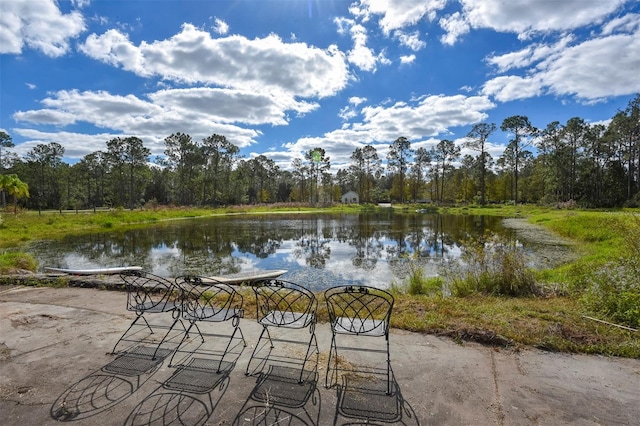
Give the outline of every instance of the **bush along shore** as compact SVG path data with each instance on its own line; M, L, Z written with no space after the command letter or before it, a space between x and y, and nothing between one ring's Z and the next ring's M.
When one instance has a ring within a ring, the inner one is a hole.
M509 242L490 237L467 243L463 256L465 266L444 265L438 277L425 277L417 260L409 259L410 273L406 281L389 283L396 297L392 323L395 328L450 337L459 342L474 341L493 346L520 349L530 346L547 350L640 358L640 283L640 210L605 212L555 209L532 206L508 206L491 208L469 207L445 209L447 213L495 215L525 219L533 231L539 226L556 236L573 242L577 252L574 259L551 269L536 271L527 268L523 253ZM0 252L0 285L35 285L89 287L105 289L124 290L118 276L77 276L32 274L37 267L31 256L15 251ZM118 212L117 220L110 217L71 221L65 225L65 233L94 232L108 221L111 227L131 227L179 217L190 217L217 214L251 214L247 211L195 211L181 210L170 212ZM0 225L0 242L4 235L14 235L31 228L35 231L29 238L44 238L47 225L42 216L19 216ZM245 311L249 316L254 310L252 297L245 297ZM319 319L327 321L327 314L320 293ZM397 212L412 211L412 206L399 207ZM15 273L19 268L26 269L25 273Z

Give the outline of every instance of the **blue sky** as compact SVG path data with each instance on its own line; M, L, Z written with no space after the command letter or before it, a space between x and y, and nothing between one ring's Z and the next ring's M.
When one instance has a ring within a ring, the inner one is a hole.
M10 134L16 146L12 151L21 156L40 143L58 142L66 148L65 160L71 164L90 152L106 149L106 141L118 136L139 136L155 157L164 153L163 139L176 131L190 134L196 141L215 133L226 136L247 159L263 153L285 169L305 152L319 146L326 150L334 171L347 166L353 150L371 143L385 159L389 144L402 135L410 140L412 148L433 146L443 138L461 144L473 124L484 121L499 124L510 115L526 115L537 128L578 116L591 123L606 122L640 90L640 2L636 0L84 0L4 0L0 1L0 129ZM510 136L498 131L490 138L492 155L499 158Z

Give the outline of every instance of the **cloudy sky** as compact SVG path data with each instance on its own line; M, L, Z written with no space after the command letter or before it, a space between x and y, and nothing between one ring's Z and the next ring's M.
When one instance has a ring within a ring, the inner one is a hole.
M389 145L401 135L411 140L412 148L430 147L443 138L461 143L473 124L484 121L499 124L510 115L525 115L538 127L578 116L592 123L608 120L640 90L640 0L111 0L4 0L0 1L0 129L12 135L16 153L21 156L38 143L59 142L66 148L65 160L72 163L95 150L106 150L106 141L117 136L139 136L155 155L162 155L164 138L175 132L188 133L197 141L216 132L239 147L245 159L262 153L288 169L292 159L315 147L326 149L334 171L346 165L353 150L371 143L384 159ZM499 157L509 137L498 130L491 138L493 156Z

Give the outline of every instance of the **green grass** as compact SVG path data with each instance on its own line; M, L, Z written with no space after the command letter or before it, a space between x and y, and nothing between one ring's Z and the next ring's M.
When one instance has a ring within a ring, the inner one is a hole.
M0 274L5 274L19 270L35 271L38 266L37 262L33 256L27 253L15 252L0 252Z
M640 332L632 332L584 318L585 312L579 301L568 297L534 298L513 298L477 295L463 298L397 295L392 318L392 326L418 332L449 336L455 339L476 341L486 344L517 347L531 346L553 351L556 351L640 358Z

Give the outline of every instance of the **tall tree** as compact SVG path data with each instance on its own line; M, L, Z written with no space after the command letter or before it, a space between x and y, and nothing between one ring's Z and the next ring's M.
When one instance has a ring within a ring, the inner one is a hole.
M59 207L59 202L61 198L59 192L59 188L57 180L57 171L62 164L62 157L66 149L56 142L52 142L48 144L38 144L28 152L25 157L28 163L38 177L37 185L30 185L30 187L36 186L38 197L37 201L39 212L44 207Z
M417 201L418 198L421 198L422 188L427 176L432 160L430 152L424 147L420 147L415 151L414 160L414 164L413 164L416 189L414 196L414 201Z
M136 189L139 185L136 185L136 178L141 170L146 169L150 154L150 150L146 147L144 145L142 140L136 137L129 137L125 139L124 160L128 167L129 175L129 208L133 210L138 199Z
M515 115L504 119L501 126L501 130L513 134L513 138L509 142L508 147L511 151L511 157L513 160L513 172L515 185L514 198L514 203L518 204L518 185L520 166L521 162L526 156L532 154L525 149L530 145L531 139L536 135L538 131L530 122L527 116Z
M595 124L587 127L585 135L585 150L586 154L585 163L580 180L584 188L586 198L591 201L592 205L602 205L604 189L604 172L610 158L610 148L606 136L606 127L601 124Z
M165 147L165 165L175 172L177 179L177 183L170 192L172 193L172 200L175 200L184 205L190 205L195 203L196 199L197 178L199 177L201 167L204 163L204 158L201 146L194 142L190 135L178 132L169 136L164 139Z
M365 175L365 203L371 203L371 198L370 194L372 185L379 177L382 173L383 170L382 165L382 161L379 157L376 148L371 145L365 145L362 150L364 163Z
M404 203L405 189L405 178L413 152L409 140L405 137L399 137L390 145L390 149L387 155L387 166L391 173L397 174L399 186L398 188L399 194L399 200L401 204Z
M105 180L108 169L107 159L103 151L95 151L83 157L78 164L79 171L85 180L86 188L86 199L87 207L92 208L104 205ZM94 189L92 192L92 185Z
M357 184L357 191L360 196L364 201L365 197L365 184L364 184L366 175L364 154L362 148L358 147L353 152L350 157L351 161L349 171L351 175Z
M4 131L0 131L0 175L4 173L6 160L6 149L14 147L11 136ZM6 200L5 195L6 191L1 189L0 190L0 204L4 209L6 206Z
M111 185L114 195L117 194L118 200L118 206L121 207L125 205L125 142L123 138L117 137L106 142L107 148L106 156L108 161L111 180Z
M476 164L478 165L479 169L481 200L481 205L485 205L486 201L486 170L491 161L491 157L487 150L487 139L496 129L495 123L479 123L474 125L467 135L468 140L462 145L465 147L471 149L479 153Z
M558 201L558 169L555 165L557 151L561 145L561 133L562 127L558 121L553 121L547 125L545 129L541 131L540 136L537 140L536 146L538 150L538 159L541 163L541 199L546 201L549 196L548 192L552 190L555 194L555 201Z
M452 162L459 158L461 150L460 147L456 146L454 142L450 140L445 139L442 140L436 145L435 150L432 154L432 159L438 164L438 168L440 172L440 185L441 185L439 202L444 201L444 194L446 175L447 172L450 168Z
M300 202L307 201L307 181L310 176L309 168L308 164L304 162L299 158L294 158L292 162L293 176L294 180L296 180L299 186L298 193L297 197L294 197Z
M312 185L315 189L315 201L316 203L320 202L320 197L318 183L319 179L324 177L324 175L330 170L330 158L326 155L326 151L322 148L318 147L310 150L305 153L305 158L308 162L309 166L310 174L313 180Z
M577 183L577 169L580 153L583 149L584 145L584 136L587 130L587 126L584 120L578 117L574 117L568 120L561 133L567 149L569 175L568 180L568 195L570 200L575 200L576 198L575 188Z
M276 182L276 178L279 169L273 160L263 155L258 155L258 156L248 161L250 170L252 175L250 180L252 184L250 187L250 201L261 203L272 201L274 200L277 189L274 184Z
M621 156L621 160L626 163L627 175L627 198L630 199L636 192L640 191L640 94L638 94L629 103L627 107L624 111L618 111L613 118L610 127L616 136Z
M477 163L482 159L481 155L475 158L469 154L463 156L459 170L455 175L459 179L458 190L458 195L456 198L464 200L466 202L472 201L475 194L475 190L474 179L475 175L479 175L481 167Z
M219 192L220 181L224 179L228 189L228 180L234 163L239 153L239 148L227 140L225 136L214 134L203 139L202 144L207 170L207 178L211 179L212 183L212 190L211 201L214 206L218 205L221 198Z

